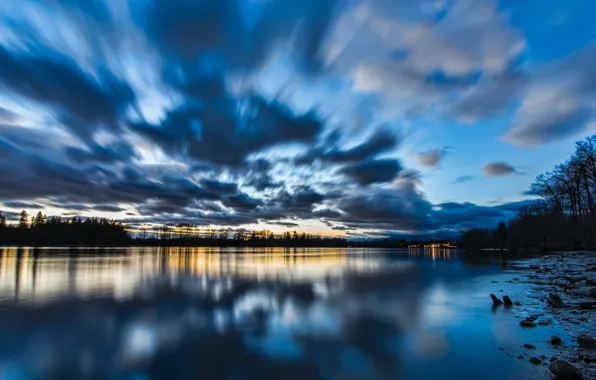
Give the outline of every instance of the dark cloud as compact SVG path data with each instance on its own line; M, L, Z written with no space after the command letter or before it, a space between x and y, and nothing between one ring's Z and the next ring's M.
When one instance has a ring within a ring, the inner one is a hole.
M286 222L280 222L275 221L271 222L268 222L268 224L278 225L287 228L296 228L300 226L298 223Z
M243 165L247 157L251 154L276 145L291 143L311 143L323 129L323 121L312 112L300 115L296 115L286 106L276 101L267 101L259 96L251 96L243 102L229 98L220 77L214 85L217 89L216 91L207 86L209 91L205 94L201 88L201 100L206 103L204 108L183 107L169 112L161 125L151 125L146 123L134 124L133 129L159 145L169 154L220 165L237 166ZM241 102L245 109L245 113L239 114ZM223 97L218 100L218 95Z
M103 212L120 212L124 210L118 206L114 205L111 205L105 204L103 205L92 205L94 206L90 207L91 209Z
M342 215L339 211L327 209L321 209L313 211L313 216L323 218L336 218L341 216Z
M330 134L324 142L322 147L314 148L295 159L295 163L299 165L310 164L317 160L329 163L342 163L357 162L369 159L378 155L396 148L401 139L393 132L385 128L380 128L370 135L367 140L350 149L342 149L337 147L339 136L338 132Z
M138 157L136 150L131 145L124 141L117 141L104 146L92 141L86 148L70 147L66 147L65 149L68 156L75 162L82 163L87 162L110 163L118 162L122 164Z
M42 209L45 207L44 206L38 203L25 201L6 201L2 203L4 207L20 209Z
M108 71L102 71L93 76L86 72L71 59L40 47L32 52L18 52L0 45L0 86L9 91L53 110L55 116L68 125L75 134L79 135L88 136L100 125L114 130L118 127L120 118L128 108L135 105L135 94L131 88Z
M223 205L240 211L247 211L254 210L263 203L260 200L252 198L245 194L240 194L234 196L228 197L222 200Z
M509 164L505 162L494 162L485 165L482 170L486 177L498 177L505 176L513 174L524 174L519 172L516 168Z
M430 168L437 168L446 155L448 150L444 149L432 149L427 151L416 154L416 158L419 164L419 165Z
M183 0L174 2L166 0L150 0L135 12L139 23L151 40L162 50L164 55L182 62L201 62L201 58L212 58L210 64L218 65L217 69L247 69L260 65L280 42L285 44L295 60L308 71L313 71L321 66L320 48L337 10L338 3L334 0L306 0L292 3L277 1L261 2L257 5L233 0L209 1L204 0L194 1ZM248 13L253 16L253 22L247 24L245 17Z
M368 185L374 183L378 183L389 182L396 178L399 173L402 169L402 167L398 160L392 159L374 159L368 160L359 163L345 166L338 171L340 173L354 180L361 185Z

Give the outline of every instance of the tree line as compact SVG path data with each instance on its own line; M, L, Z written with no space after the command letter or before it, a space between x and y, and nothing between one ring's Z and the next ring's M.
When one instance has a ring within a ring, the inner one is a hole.
M130 237L123 224L113 219L91 217L83 219L79 217L65 218L58 216L47 217L40 211L30 219L28 214L24 209L20 214L18 224L7 224L5 216L0 211L0 244L5 245L119 245L129 243Z
M83 218L79 217L65 218L58 216L46 216L41 211L32 217L23 209L16 224L7 224L6 218L0 210L0 245L27 245L32 246L55 245L127 245L150 246L208 246L267 247L366 247L405 248L412 244L424 244L424 242L409 242L404 239L391 238L368 240L350 240L343 237L330 237L294 231L276 234L269 230L233 230L206 228L188 224L170 224L136 228L129 228L117 220L94 217Z
M508 227L504 224L495 230L481 229L473 229L462 233L461 245L469 247L482 248L506 245L516 248L533 247L541 247L545 249L576 249L596 247L596 134L576 143L574 154L566 161L558 165L550 171L539 175L531 186L530 191L538 199L521 207L516 217L510 221Z

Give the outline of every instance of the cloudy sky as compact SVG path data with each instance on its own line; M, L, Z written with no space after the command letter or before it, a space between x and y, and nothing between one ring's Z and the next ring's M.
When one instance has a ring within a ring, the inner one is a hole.
M595 133L596 63L596 24L592 20L596 5L593 0L174 0L19 0L0 0L0 207L12 221L18 211L43 209L46 214L111 216L132 224L171 222L218 226L376 236L395 234L443 236L479 224L493 224L513 216L535 176L571 155L574 140Z

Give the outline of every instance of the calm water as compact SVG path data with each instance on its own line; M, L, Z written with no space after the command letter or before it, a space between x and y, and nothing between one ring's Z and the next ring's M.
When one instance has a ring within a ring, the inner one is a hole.
M527 379L534 369L526 362L513 359L498 348L521 345L527 337L510 310L492 310L488 293L497 293L517 271L511 258L465 255L451 250L322 249L116 248L80 249L58 248L36 249L0 247L0 379L238 379L260 378L285 379L335 378L340 379L438 379ZM523 289L506 289L515 298Z

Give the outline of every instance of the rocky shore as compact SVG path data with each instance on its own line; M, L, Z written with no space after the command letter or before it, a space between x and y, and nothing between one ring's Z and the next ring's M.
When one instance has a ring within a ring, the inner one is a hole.
M512 312L520 319L519 328L536 330L540 336L546 334L551 336L545 342L527 343L516 350L507 350L510 355L520 360L525 360L540 368L537 378L548 378L549 373L553 379L596 379L596 252L562 252L542 256L531 259L525 263L520 276L507 281L511 284L523 284L528 291L519 297L522 302L513 304L508 296L491 294L493 306L511 308Z

